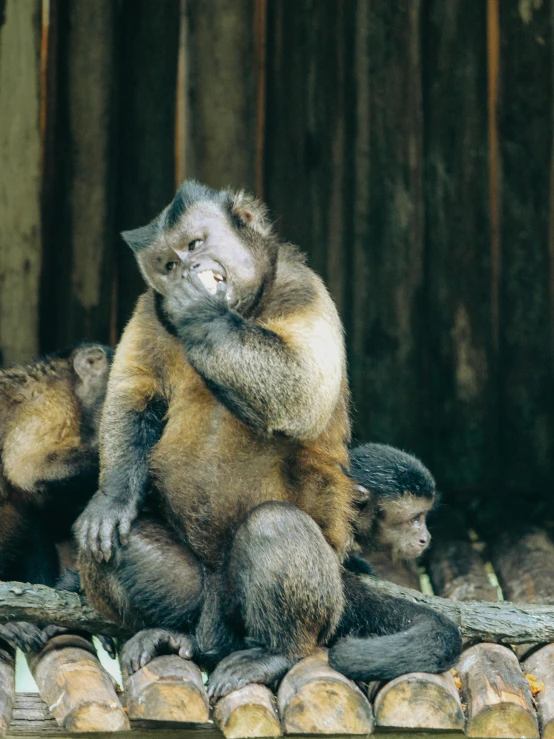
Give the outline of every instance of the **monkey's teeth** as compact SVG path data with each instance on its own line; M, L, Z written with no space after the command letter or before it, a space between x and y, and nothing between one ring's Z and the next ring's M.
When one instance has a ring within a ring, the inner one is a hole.
M201 281L206 289L210 294L215 294L217 290L218 276L215 275L213 271L208 269L197 273L198 277Z

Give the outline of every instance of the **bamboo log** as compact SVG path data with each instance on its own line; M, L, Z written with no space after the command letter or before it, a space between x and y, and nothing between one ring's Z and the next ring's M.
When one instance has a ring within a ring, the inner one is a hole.
M13 655L0 648L0 737L4 737L7 733L11 722L15 698L15 665Z
M282 680L277 697L279 710L285 734L370 734L373 729L373 716L369 702L356 685L346 677L329 667L326 650L319 649L313 654L297 663Z
M468 706L468 718L465 735L472 737L505 738L524 737L528 739L538 739L539 732L529 684L524 678L515 655L505 647L493 644L478 644L464 652L458 664L458 669Z
M283 735L274 703L274 696L268 688L262 685L252 684L232 692L217 702L214 712L214 719L226 739L242 739L262 737L274 737Z
M399 677L387 683L378 691L374 703L375 722L378 727L448 731L464 730L464 718L460 698L452 674L448 672L443 674L415 673Z
M83 647L67 646L57 649L55 645L58 637L53 637L43 651L30 659L30 665L41 696L50 709L58 724L67 731L78 732L109 732L129 730L129 722L116 694L111 677L102 667L95 655L90 653L92 648L82 639ZM65 643L63 635L59 643Z
M451 619L460 629L464 638L511 644L533 642L554 643L554 605L516 604L506 602L454 601L428 595L384 581L365 576L365 580L376 592L405 599L428 606ZM105 619L98 613L79 595L65 591L57 591L41 585L30 585L18 582L0 583L0 623L19 620L52 623L73 629L87 631L95 634L122 635L121 628Z
M206 723L209 718L209 701L200 670L196 665L175 655L158 656L132 675L124 678L124 685L128 714L130 719L144 719L156 721L173 721L195 723Z
M543 684L543 689L534 696L536 703L540 723L542 739L554 739L554 644L550 644L536 652L526 660L523 666L525 673L533 675L537 681Z

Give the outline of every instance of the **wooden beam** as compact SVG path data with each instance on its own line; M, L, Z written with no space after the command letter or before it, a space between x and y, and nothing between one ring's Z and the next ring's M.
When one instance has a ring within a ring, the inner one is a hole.
M0 227L0 365L28 359L38 353L39 284L42 258L41 210L41 147L40 124L41 95L40 82L41 0L5 0L0 7Z
M15 665L13 653L7 651L2 647L0 650L0 737L6 736L11 722L15 697Z
M251 684L232 692L218 701L214 711L214 720L226 739L250 739L264 737L275 737L283 735L275 704L275 697L266 686L255 684Z

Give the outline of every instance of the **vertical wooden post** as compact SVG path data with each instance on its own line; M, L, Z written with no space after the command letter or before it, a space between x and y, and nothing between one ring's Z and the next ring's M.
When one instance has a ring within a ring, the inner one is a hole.
M38 352L38 319L39 287L42 253L40 198L41 194L40 92L41 0L5 0L0 8L0 364L27 359Z
M52 348L86 338L108 342L110 334L113 262L113 203L115 96L115 31L117 3L113 0L97 0L93 3L57 0L56 5L58 47L56 64L58 73L57 85L55 144L55 191L50 204L57 212L46 239L41 332L45 348Z
M0 737L4 737L8 731L12 717L15 698L15 662L13 653L9 650L5 649L4 645L0 645Z
M428 298L426 337L431 395L430 400L431 422L428 428L433 447L429 463L441 485L450 489L484 486L494 481L497 443L491 283L487 100L487 20L485 3L466 3L460 0L445 3L440 0L429 0L425 5L423 31L426 233L428 249L426 291Z

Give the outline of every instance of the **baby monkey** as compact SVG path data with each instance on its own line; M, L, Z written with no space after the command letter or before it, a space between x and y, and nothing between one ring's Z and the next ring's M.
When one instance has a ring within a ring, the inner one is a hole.
M372 574L371 565L363 558L364 554L377 551L383 552L393 560L414 559L420 556L429 545L431 538L425 519L436 503L437 498L435 482L429 470L414 456L390 446L370 443L356 447L350 453L350 476L355 481L358 493L356 502L358 513L355 523L355 550L345 562L346 569L359 574Z

